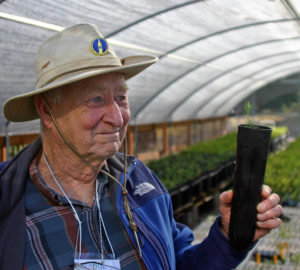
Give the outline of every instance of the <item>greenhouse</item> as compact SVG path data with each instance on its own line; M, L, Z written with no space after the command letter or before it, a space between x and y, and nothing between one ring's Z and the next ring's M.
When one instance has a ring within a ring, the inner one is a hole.
M39 49L46 40L75 25L91 24L97 27L109 45L120 59L131 55L156 57L158 61L136 76L127 80L130 115L126 136L126 146L122 146L121 151L136 157L149 167L160 180L170 195L172 202L174 220L187 225L194 230L196 243L205 238L212 222L209 218L216 213L220 194L224 191L233 188L238 171L237 166L239 141L237 132L240 125L246 124L265 127L270 130L268 143L259 138L254 141L263 143L259 150L265 145L267 158L260 154L255 159L260 164L264 158L267 165L262 166L264 184L270 185L275 193L279 194L282 204L287 207L286 215L281 215L283 225L264 238L254 247L245 260L237 269L300 269L300 251L295 241L300 233L292 231L292 227L298 228L300 193L299 143L300 127L300 0L165 0L125 0L121 1L79 0L34 1L0 0L0 48L1 54L0 77L1 104L0 127L0 162L11 160L32 143L39 140L42 130L40 118L30 121L10 121L4 116L3 105L7 99L34 90L36 83L35 58ZM151 184L142 183L136 193L141 194L155 187ZM76 48L77 44L71 42L67 46ZM141 245L135 236L134 245ZM132 222L130 209L127 219ZM129 209L127 200L124 209ZM2 259L0 255L0 270L2 265ZM126 185L122 192L127 193ZM2 194L0 185L0 203Z

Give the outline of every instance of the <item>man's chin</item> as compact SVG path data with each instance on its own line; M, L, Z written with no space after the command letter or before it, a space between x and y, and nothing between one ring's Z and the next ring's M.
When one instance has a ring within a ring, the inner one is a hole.
M101 145L95 152L96 156L97 156L101 159L105 158L105 159L110 157L117 153L120 149L121 146L120 143L115 143L111 144L106 144L106 145L101 147ZM100 150L98 151L97 151L98 149Z

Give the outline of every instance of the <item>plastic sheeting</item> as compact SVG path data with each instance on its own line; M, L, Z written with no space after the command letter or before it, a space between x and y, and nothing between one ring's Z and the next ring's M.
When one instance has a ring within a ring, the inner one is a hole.
M0 77L1 104L10 96L34 89L35 79L33 62L36 51L43 41L61 29L79 23L95 23L120 57L135 54L151 54L159 57L160 61L142 73L128 81L130 89L129 95L132 113L131 125L215 117L227 115L243 100L262 87L283 77L298 73L300 66L300 29L297 6L298 0L253 0L249 1L229 0L186 1L182 0L133 0L111 1L89 0L60 0L52 1L44 0L34 1L5 0L0 5L0 48L1 54ZM10 124L11 133L30 133L38 127L38 121L27 123ZM0 133L4 131L4 116L0 115Z

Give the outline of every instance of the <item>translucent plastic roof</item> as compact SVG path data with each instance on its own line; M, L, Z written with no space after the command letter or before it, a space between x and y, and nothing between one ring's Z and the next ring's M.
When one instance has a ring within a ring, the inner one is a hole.
M227 115L242 101L254 92L266 85L279 79L300 72L300 21L298 16L299 0L217 0L197 1L175 0L124 0L120 1L80 0L28 0L24 1L14 0L5 0L0 3L0 47L1 55L0 78L1 103L7 98L13 95L34 89L35 79L33 63L35 54L42 42L57 31L69 26L80 23L91 23L96 24L120 57L139 54L151 54L159 57L160 61L139 75L129 80L132 120L131 124L142 124L215 117ZM10 125L14 133L30 132L37 126L36 122ZM1 113L0 120L0 129L2 133L5 119Z

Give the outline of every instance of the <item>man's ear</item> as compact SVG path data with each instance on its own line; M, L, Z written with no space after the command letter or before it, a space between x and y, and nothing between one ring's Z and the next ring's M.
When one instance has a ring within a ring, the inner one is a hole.
M42 120L45 127L50 128L52 125L52 119L47 105L45 100L44 99L41 94L34 96L34 103L36 110L40 116L41 120Z

